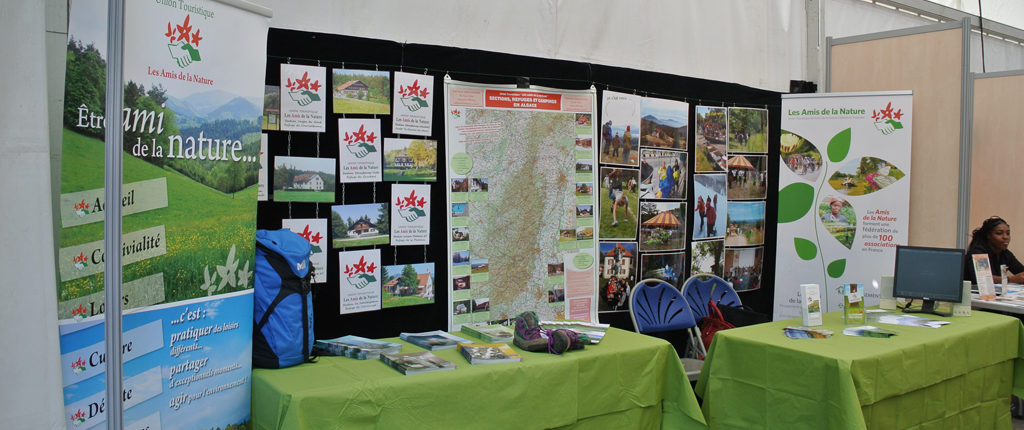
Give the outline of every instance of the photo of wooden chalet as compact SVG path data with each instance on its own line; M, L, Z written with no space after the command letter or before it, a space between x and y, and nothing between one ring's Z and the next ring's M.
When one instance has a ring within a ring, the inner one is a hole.
M377 226L366 219L362 218L357 221L350 226L347 232L347 237L361 237L367 235L374 235L378 234Z
M304 190L323 191L324 187L324 182L320 175L313 173L308 173L297 175L293 178L293 188Z
M432 274L429 272L417 275L417 287L413 289L406 287L398 287L402 277L396 277L384 285L383 288L387 293L398 296L405 296L416 295L426 299L432 300L434 296L434 280Z
M369 93L368 85L359 80L351 80L353 81L348 81L337 86L334 91L334 97L341 98L341 97L360 98L361 93L364 99Z

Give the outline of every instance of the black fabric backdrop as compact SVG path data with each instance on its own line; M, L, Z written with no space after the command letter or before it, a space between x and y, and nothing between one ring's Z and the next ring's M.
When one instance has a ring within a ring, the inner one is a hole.
M594 85L598 90L598 117L600 110L600 91L609 90L690 102L688 190L693 190L695 105L765 108L769 110L769 140L765 240L761 289L740 294L743 303L760 312L771 314L774 286L780 94L729 83L601 65L440 46L405 43L338 35L271 28L268 35L266 85L279 85L280 63L326 66L328 82L333 68L368 69L421 73L434 77L433 133L429 138L438 140L438 180L432 188L431 234L429 246L380 246L383 265L435 262L435 303L431 305L407 306L339 316L338 248L327 248L328 282L314 286L315 332L317 338L329 338L350 334L376 338L397 336L399 332L446 329L447 325L447 217L444 149L443 78L447 72L454 80L499 84L516 84L516 77L527 77L531 85L569 89L584 89ZM336 158L338 154L337 119L343 115L333 113L328 99L326 133L267 131L270 166L277 155ZM285 218L330 218L331 203L274 202L272 193L268 202L259 202L257 223L259 229L279 229ZM390 202L390 182L373 184L337 184L335 204ZM633 330L628 312L599 313L600 321L619 328ZM382 136L392 137L390 115L380 115ZM692 232L693 215L687 217L687 231ZM687 195L687 208L693 208L693 197ZM689 242L684 266L689 267ZM348 119L369 116L348 114ZM272 170L268 182L274 183Z

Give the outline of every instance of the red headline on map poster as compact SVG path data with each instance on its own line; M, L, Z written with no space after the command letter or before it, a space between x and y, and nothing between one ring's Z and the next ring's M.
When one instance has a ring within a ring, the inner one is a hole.
M485 90L485 107L496 108L511 108L556 110L561 110L561 94L552 94L523 91Z

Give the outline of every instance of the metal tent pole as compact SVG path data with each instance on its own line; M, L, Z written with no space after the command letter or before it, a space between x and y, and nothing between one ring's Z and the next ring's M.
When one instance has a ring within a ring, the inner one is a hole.
M122 318L121 297L122 275L121 252L122 227L121 222L122 150L123 134L122 130L123 86L123 58L124 0L108 0L107 57L105 117L105 156L104 263L106 374L106 402L105 406L107 429L120 430L123 426L122 389Z

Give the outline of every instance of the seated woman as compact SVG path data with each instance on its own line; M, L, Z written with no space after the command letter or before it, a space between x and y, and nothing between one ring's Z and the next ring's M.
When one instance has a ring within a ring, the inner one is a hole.
M976 284L977 282L972 259L972 254L987 254L989 258L989 266L992 272L994 283L1002 282L1000 270L1000 265L1006 265L1010 275L1008 281L1012 283L1024 283L1024 267L1008 248L1010 241L1010 228L1006 221L999 217L994 216L985 220L981 226L973 231L970 244L966 253L964 265L964 278Z

